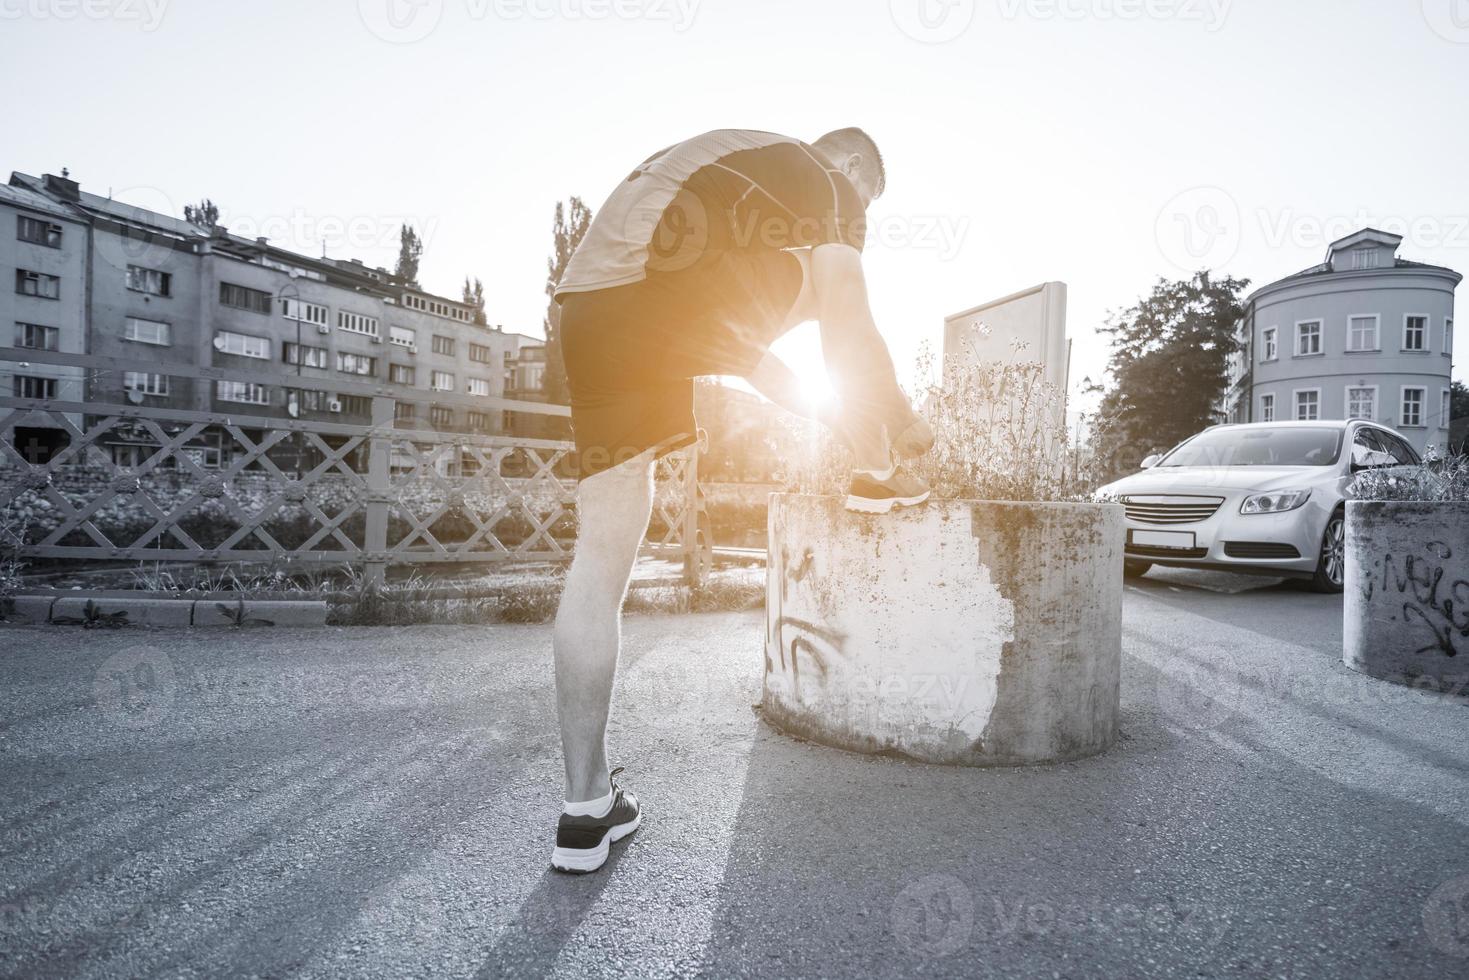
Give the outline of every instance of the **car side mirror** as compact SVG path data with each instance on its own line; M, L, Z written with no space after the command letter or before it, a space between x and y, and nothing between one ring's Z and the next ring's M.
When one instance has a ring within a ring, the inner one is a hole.
M1140 464L1141 469L1150 469L1156 467L1162 459L1162 455L1155 453L1149 455L1142 460Z

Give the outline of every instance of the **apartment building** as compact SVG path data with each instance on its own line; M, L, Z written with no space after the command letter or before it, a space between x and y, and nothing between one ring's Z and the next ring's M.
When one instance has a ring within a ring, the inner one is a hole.
M15 397L81 401L85 393L85 377L80 368L26 362L24 350L51 351L81 354L85 352L87 225L64 207L54 204L49 198L22 187L0 186L0 292L0 329L4 330L7 344L16 348L16 360L5 363L2 391ZM19 426L13 443L33 461L45 461L64 444L59 431L51 426Z
M447 404L441 397L450 393L497 397L505 395L505 366L519 348L514 336L476 321L475 309L353 260L315 259L274 246L264 239L247 239L89 193L66 176L13 174L8 193L44 204L77 228L76 306L64 318L90 354L157 364L146 371L96 371L89 378L85 397L97 403L149 405L228 415L368 423L371 397L277 384L208 379L200 367L293 374L306 378L380 384L396 398L396 424L404 428L489 433L505 430L500 411ZM147 457L155 440L140 426L120 426L108 443L120 463ZM215 465L228 448L214 431L203 434L190 451L204 464Z
M1450 386L1454 339L1454 292L1463 277L1451 269L1398 258L1401 236L1367 228L1332 243L1324 262L1252 292L1236 329L1240 347L1229 364L1229 383L1220 409L1229 421L1368 418L1396 427L1419 450L1447 445L1450 428Z

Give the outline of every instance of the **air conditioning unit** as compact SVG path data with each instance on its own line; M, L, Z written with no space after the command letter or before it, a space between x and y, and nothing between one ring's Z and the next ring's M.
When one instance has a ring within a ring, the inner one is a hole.
M332 399L328 401L328 410L333 413L340 413L343 409L342 403L336 399Z
M418 353L418 349L416 344L412 344L406 345L407 352L410 356L414 356Z
M318 333L325 335L330 333L330 327L326 324L318 324L317 327Z
M375 335L371 337L371 342L374 344L381 344L382 342L381 336Z

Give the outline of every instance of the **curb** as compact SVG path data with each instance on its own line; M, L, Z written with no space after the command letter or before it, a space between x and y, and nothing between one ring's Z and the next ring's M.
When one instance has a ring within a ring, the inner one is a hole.
M172 599L98 597L83 594L66 596L20 595L11 598L9 611L0 626L81 625L172 627L320 627L326 625L328 603L324 600L264 600Z

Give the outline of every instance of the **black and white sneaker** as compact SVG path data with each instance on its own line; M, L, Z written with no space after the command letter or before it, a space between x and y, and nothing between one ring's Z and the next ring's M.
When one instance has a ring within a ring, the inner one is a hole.
M641 814L637 798L617 785L616 778L623 770L619 767L611 772L613 800L609 811L603 816L574 816L563 813L559 819L551 863L554 868L567 873L582 874L598 870L608 859L611 844L633 833L640 825Z
M886 475L860 471L854 472L845 506L847 510L867 514L885 514L897 507L915 506L927 502L931 490L923 479L905 473L899 465L895 464Z

